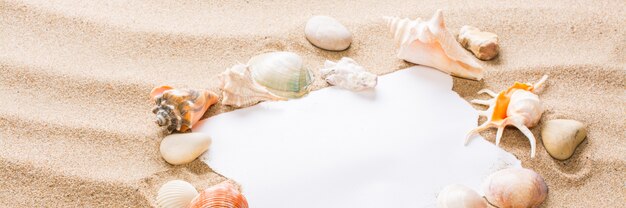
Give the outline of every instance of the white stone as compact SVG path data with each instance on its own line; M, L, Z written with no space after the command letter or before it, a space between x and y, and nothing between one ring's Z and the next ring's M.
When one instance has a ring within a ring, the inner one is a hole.
M541 131L542 139L544 146L547 151L554 159L565 160L571 157L576 149L586 137L587 134L586 125L576 120L558 119L551 120L544 123Z
M483 139L476 139L467 146L463 146L466 133L477 126L478 112L452 90L452 77L429 67L416 66L379 77L376 88L358 93L333 87L314 91L302 98L279 102L267 102L211 117L194 126L194 132L205 132L213 138L212 149L201 157L214 171L241 184L251 207L273 207L324 208L347 207L371 208L390 207L435 207L437 193L450 184L462 184L475 190L480 190L483 179L496 170L521 164L515 157Z
M331 17L327 16L314 16L307 21L305 28L305 35L308 41L314 45L318 47L326 50L335 51L339 51L346 50L350 45L352 41L352 35L350 31L343 25L335 19Z
M169 163L173 165L180 165L190 163L208 149L211 143L211 139L209 135L204 133L182 133L178 134L172 134L167 136L161 141L160 148L160 152L163 158Z

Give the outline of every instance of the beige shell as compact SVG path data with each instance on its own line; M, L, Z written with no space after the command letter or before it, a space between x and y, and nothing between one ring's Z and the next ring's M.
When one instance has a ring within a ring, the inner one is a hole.
M472 136L482 131L492 127L497 128L496 139L496 145L499 145L505 127L509 125L513 125L523 133L529 140L531 148L531 158L534 158L536 150L536 139L528 127L533 127L539 122L544 110L541 101L538 96L534 93L536 89L540 88L547 79L547 75L545 75L537 83L533 85L529 83L520 83L516 82L513 86L497 94L490 90L486 89L480 90L479 94L485 93L494 98L487 100L472 100L471 103L489 106L486 111L479 111L479 116L484 116L488 118L486 122L469 132L466 137L465 144L468 144Z
M377 83L377 75L369 72L365 70L362 66L358 65L353 59L347 57L343 57L337 63L327 60L324 65L324 68L320 70L321 77L327 82L332 85L354 91L359 91L374 88Z
M307 22L305 26L305 36L308 41L312 44L322 49L333 51L342 51L347 49L350 45L352 41L352 34L347 28L334 18L327 16L312 16Z
M437 199L437 208L487 208L488 205L484 198L475 191L465 186L457 184L453 184L446 187L438 194Z
M483 186L483 190L485 197L489 203L498 207L505 208L511 207L514 208L533 208L537 207L547 198L548 188L543 178L538 174L530 169L520 168L507 168L494 173L486 179Z
M157 194L156 203L158 208L187 208L192 200L194 198L198 195L198 191L189 183L185 181L179 180L172 180L162 185Z
M209 135L204 133L198 133L194 132L192 133L188 133L172 134L167 136L161 141L160 146L160 153L164 160L173 165L180 165L190 163L198 157L204 152L208 149L212 141Z
M478 59L485 60L490 60L497 56L499 52L500 48L497 34L482 31L472 26L466 25L461 28L458 38L458 42L465 48L473 53Z
M399 47L397 58L413 63L432 67L452 75L464 78L476 80L482 79L484 68L457 42L455 37L448 31L444 22L442 11L439 9L429 21L424 21L420 19L412 20L393 17L384 17L392 33L397 47Z
M541 133L544 146L547 151L554 159L565 160L572 156L575 150L578 146L585 138L587 134L586 126L582 123L574 120L560 119L557 119L544 122Z
M151 91L150 96L157 106L152 109L157 118L155 122L160 126L167 126L168 131L171 132L175 130L180 132L184 132L191 129L193 125L199 121L211 105L215 104L218 100L217 94L207 90L183 89L175 89L169 86L160 86L155 88Z
M220 88L222 91L222 104L231 106L240 107L255 104L261 101L272 100L287 100L285 98L275 95L252 79L250 70L248 66L242 64L238 64L228 69L219 75L218 77L220 81Z
M311 71L303 67L303 59L298 55L291 52L279 51L281 52L271 52L258 55L251 58L248 62L252 77L257 83L261 85L274 94L282 97L291 98L298 98L303 96L309 92L310 86L314 81L313 74Z
M194 198L191 202L189 207L192 208L248 208L248 204L246 199L239 191L231 181L225 181L221 183L207 189L203 191Z

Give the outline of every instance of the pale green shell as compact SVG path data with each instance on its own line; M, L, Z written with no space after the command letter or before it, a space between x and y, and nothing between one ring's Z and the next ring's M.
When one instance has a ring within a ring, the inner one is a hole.
M301 97L309 92L310 86L314 80L313 73L309 70L304 68L302 58L297 54L290 52L271 52L258 55L251 58L248 63L254 80L259 84L265 87L271 92L279 96L290 98L296 98Z

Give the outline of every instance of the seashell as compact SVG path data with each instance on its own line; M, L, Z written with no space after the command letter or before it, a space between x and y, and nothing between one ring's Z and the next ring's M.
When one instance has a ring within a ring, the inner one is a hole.
M487 201L475 191L465 186L457 184L446 186L438 195L437 198L437 208L487 208L488 206Z
M352 58L344 57L336 63L328 60L324 64L324 68L320 70L321 76L327 82L332 85L341 87L350 90L354 91L358 91L366 89L370 89L375 87L377 83L377 75L369 72L365 70L362 66L358 65Z
M161 141L160 146L160 152L163 158L169 163L173 165L177 165L186 164L193 161L209 148L211 143L211 139L208 134L200 133L185 133L183 134L172 134L167 136Z
M327 16L314 16L307 21L305 28L305 35L308 41L312 44L322 49L333 51L342 51L347 49L351 45L352 39L352 34L347 28L334 18Z
M547 151L554 159L565 160L571 157L577 147L585 138L587 134L586 126L582 123L575 120L557 119L548 121L543 125L541 133L544 146Z
M220 80L220 88L222 91L222 104L231 106L240 107L247 105L255 104L258 102L268 100L286 100L286 99L275 95L270 92L264 87L255 82L252 78L249 67L242 64L238 64L227 70L218 76Z
M528 128L533 127L538 123L544 110L541 101L534 91L543 85L548 75L544 75L536 84L524 83L515 82L513 86L497 94L490 90L486 89L480 90L478 94L485 93L493 97L491 100L472 100L471 103L490 106L486 111L479 111L480 116L488 117L487 121L468 133L466 139L465 144L469 143L471 136L491 127L497 128L496 139L496 145L499 145L503 131L507 125L512 125L519 129L530 141L531 151L531 158L535 157L536 141L532 133Z
M466 25L461 28L458 38L458 42L465 48L471 51L478 59L485 60L490 60L497 56L499 52L500 47L498 41L498 36L493 33L481 31L477 28L467 25Z
M482 79L484 70L480 64L458 43L453 35L446 28L441 10L437 10L433 17L428 21L424 21L418 18L412 21L406 18L402 19L394 17L384 17L387 22L394 37L396 45L399 48L397 57L406 61L413 63L432 67L455 76L476 80Z
M309 92L311 83L313 82L313 75L310 70L303 68L302 64L303 62L300 56L291 52L271 52L258 55L251 58L248 63L251 71L252 77L257 83L265 87L271 92L276 95L289 98L297 98L302 96Z
M156 203L158 208L187 208L192 200L198 195L198 191L194 187L193 185L185 181L179 180L172 180L162 185L157 194Z
M238 190L232 182L228 181L223 182L203 191L198 195L194 198L190 204L190 208L248 208L248 204L246 199Z
M509 168L498 171L489 176L485 181L483 187L483 191L488 202L493 205L503 208L525 208L538 207L546 199L548 192L548 188L543 178L535 172L529 169L516 167L514 168Z
M175 130L180 132L184 132L192 128L192 125L199 121L203 115L211 105L215 104L218 100L217 94L207 90L181 89L175 89L169 86L161 86L155 88L151 91L150 96L155 102L157 106L152 109L153 113L155 113L157 118L155 122L160 126L167 126L168 131L171 132Z

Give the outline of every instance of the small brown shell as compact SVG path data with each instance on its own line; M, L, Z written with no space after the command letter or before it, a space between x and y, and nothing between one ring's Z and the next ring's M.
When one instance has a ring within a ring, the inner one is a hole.
M167 126L167 129L171 132L175 130L180 132L184 132L192 128L192 125L199 121L200 119L210 106L214 104L218 101L218 95L210 91L206 90L182 89L175 89L169 86L161 86L153 89L150 94L151 98L157 106L152 109L157 118L155 122L160 126Z
M231 181L225 181L212 187L206 189L193 199L190 204L190 208L248 208L248 204L246 198L242 195Z

